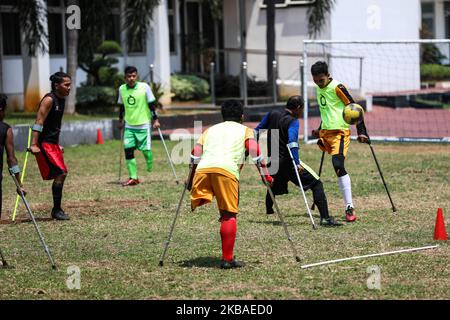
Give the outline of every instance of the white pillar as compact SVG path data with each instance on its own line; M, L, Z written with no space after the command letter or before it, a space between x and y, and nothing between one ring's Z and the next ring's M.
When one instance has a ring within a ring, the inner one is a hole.
M445 21L444 2L441 0L439 1L434 1L435 32L435 38L440 39L444 39L446 38L445 31Z
M23 65L24 93L24 107L25 111L32 112L36 111L40 100L45 94L49 92L51 88L49 79L50 75L50 59L48 51L42 54L38 48L35 56L28 56L28 47L24 46L22 49ZM47 27L47 20L46 16L42 16L41 19L46 32L48 32ZM47 3L43 0L38 0L45 9Z
M161 0L159 5L155 8L152 29L153 38L151 42L153 45L154 59L153 63L155 67L155 82L161 82L165 93L160 102L164 104L171 104L170 85L170 56L169 33L167 2L166 0Z

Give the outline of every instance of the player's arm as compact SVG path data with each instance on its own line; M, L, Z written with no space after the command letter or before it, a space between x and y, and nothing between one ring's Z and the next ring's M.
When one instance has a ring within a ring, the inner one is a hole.
M20 181L20 167L19 167L17 159L15 155L14 149L13 132L12 128L8 128L6 138L5 144L5 148L7 156L7 160L9 171L14 174L17 180L18 181L23 193L26 194L26 192L22 185Z
M35 123L32 127L32 139L31 143L30 150L34 155L40 152L40 148L38 146L38 140L41 133L43 129L43 125L52 107L53 100L50 96L46 96L41 102L37 114Z
M320 136L320 133L322 122L321 120L319 127L317 129L313 129L312 131L312 135L317 138L321 137Z
M148 105L152 115L152 119L154 120L154 124L153 125L155 129L160 128L160 124L159 119L156 112L157 103L155 99L154 101L148 103Z
M125 108L123 104L120 104L119 107L119 121L118 126L119 130L122 130L124 126L124 118Z
M197 167L202 155L203 151L203 146L201 143L197 142L191 152L191 156L190 169L191 173L186 182L187 189L191 191L193 178Z
M250 138L245 140L245 145L246 153L247 153L251 156L253 161L260 172L261 178L266 181L271 185L273 184L273 179L269 173L267 167L267 165L262 154L261 153L259 146L257 142L254 138Z
M370 143L370 139L364 122L364 119L362 119L357 125L356 123L357 133L358 136L357 139L360 143Z
M147 83L146 88L146 93L148 106L150 110L152 116L153 122L154 120L153 126L155 129L160 128L160 124L158 116L156 112L156 109L158 104L156 99L151 90L150 86Z
M300 166L299 153L298 135L299 129L299 120L295 120L290 123L290 124L288 128L288 146L293 156L295 164L300 172L304 169Z
M344 104L345 105L347 105L351 103L355 103L354 99L353 98L350 94L346 87L342 84L338 84L336 87L335 92L338 97Z
M124 125L124 119L125 109L121 94L119 88L118 94L117 103L119 106L119 118L118 129L121 130L123 129Z
M200 161L201 157L203 153L203 148L205 136L208 130L208 128L207 130L201 134L197 142L191 152L191 159L190 164L191 174L188 178L186 182L185 181L188 190L191 190L193 178L198 164Z
M254 135L256 140L259 141L259 135L261 131L266 130L268 129L268 125L269 119L271 113L270 112L266 114L261 121L253 131L254 131Z

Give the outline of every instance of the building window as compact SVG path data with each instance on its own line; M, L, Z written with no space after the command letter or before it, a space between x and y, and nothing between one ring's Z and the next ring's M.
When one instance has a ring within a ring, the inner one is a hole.
M18 13L1 13L2 28L3 50L3 55L21 55L21 38L19 21L19 17Z
M434 7L434 3L423 3L421 4L422 12L422 38L434 38L435 36L435 25Z
M106 22L105 28L104 35L105 40L111 40L116 42L120 44L121 43L121 39L120 34L121 34L120 25L120 14L113 14L111 15L110 15Z
M47 6L50 7L60 7L61 5L61 4L60 0L47 0Z
M12 6L16 5L17 1L18 0L0 0L0 5L5 6Z
M175 4L175 0L168 0L168 14L169 34L169 39L170 53L175 54L176 54L176 27Z
M308 5L312 4L317 0L275 0L275 5L277 8L281 8L290 6L301 5ZM260 0L260 7L262 8L266 8L267 6L267 0Z
M64 16L61 14L49 13L47 17L48 21L48 25L49 47L49 54L57 54L61 55L64 54L63 24L62 20Z
M134 38L133 36L132 36L130 31L129 30L127 36L128 48L128 52L131 53L145 53L145 43L146 37L144 37L142 31L138 31Z

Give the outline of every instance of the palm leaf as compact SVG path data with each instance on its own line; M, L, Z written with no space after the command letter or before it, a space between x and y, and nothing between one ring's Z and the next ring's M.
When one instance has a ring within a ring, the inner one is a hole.
M19 20L21 23L21 27L25 44L28 46L29 56L35 56L38 50L42 53L48 52L48 35L46 25L45 25L47 13L45 7L41 1L37 0L17 0L15 7L18 11L19 15Z
M313 37L317 36L320 32L322 28L326 23L327 14L331 12L333 5L335 0L317 0L307 9L308 23L308 31L309 35Z
M154 8L161 2L158 0L125 0L125 11L124 28L128 31L129 43L138 43L142 41L147 36L147 32L152 18Z

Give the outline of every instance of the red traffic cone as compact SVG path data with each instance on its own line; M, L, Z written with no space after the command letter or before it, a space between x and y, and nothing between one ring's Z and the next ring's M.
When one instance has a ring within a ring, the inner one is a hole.
M96 144L102 144L104 143L101 131L99 128L97 131L97 139Z
M434 234L434 240L447 240L448 238L445 228L445 224L443 214L442 208L438 208L436 220L436 222Z

